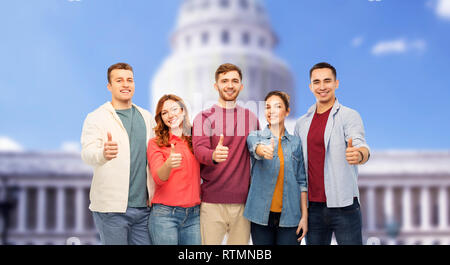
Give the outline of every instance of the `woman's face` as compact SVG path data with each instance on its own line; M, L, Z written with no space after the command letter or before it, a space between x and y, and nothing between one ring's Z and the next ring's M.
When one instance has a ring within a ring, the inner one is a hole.
M284 124L285 118L289 115L289 111L287 110L285 105L283 101L279 96L275 95L269 97L266 101L265 111L265 115L267 120L270 125L280 125Z
M176 101L169 99L164 102L161 113L161 117L165 125L169 127L170 129L179 128L181 127L184 120L184 111Z

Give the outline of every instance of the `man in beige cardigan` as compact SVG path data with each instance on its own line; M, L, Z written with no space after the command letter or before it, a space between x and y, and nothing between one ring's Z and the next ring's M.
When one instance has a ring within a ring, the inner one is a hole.
M81 138L82 150L81 156L84 162L92 166L94 170L90 193L90 204L89 208L93 213L94 221L100 236L101 242L108 245L115 244L125 245L130 244L151 244L148 228L149 204L154 192L154 183L149 171L146 158L146 149L148 140L154 137L155 122L153 116L147 111L132 103L135 87L132 67L125 63L118 63L109 67L107 87L112 96L111 102L107 102L94 111L88 114L84 122Z

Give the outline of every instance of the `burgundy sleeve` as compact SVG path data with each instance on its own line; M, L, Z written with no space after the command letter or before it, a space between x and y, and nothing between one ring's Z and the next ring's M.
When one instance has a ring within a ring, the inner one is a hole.
M199 163L211 166L215 165L213 161L212 156L215 148L211 147L211 143L209 135L211 131L211 125L209 119L205 118L201 113L196 116L194 120L193 127L192 143L195 156Z

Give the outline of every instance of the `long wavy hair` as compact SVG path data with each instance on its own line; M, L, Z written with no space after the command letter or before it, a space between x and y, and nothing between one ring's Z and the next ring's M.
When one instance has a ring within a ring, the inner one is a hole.
M179 97L175 95L171 94L167 94L162 96L158 102L155 113L155 120L157 124L155 128L156 142L159 147L170 147L170 141L169 143L170 137L170 129L164 122L161 114L164 103L168 100L172 100L176 102L184 112L184 118L182 124L182 134L181 139L187 141L189 149L193 152L192 143L192 126L190 122L188 112L185 104L183 100Z

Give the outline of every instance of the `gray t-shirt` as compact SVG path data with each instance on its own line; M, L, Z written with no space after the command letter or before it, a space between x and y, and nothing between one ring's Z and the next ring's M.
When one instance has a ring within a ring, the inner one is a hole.
M128 134L130 146L130 180L128 202L128 207L146 207L148 197L146 173L147 164L146 151L147 147L146 142L146 126L143 118L139 111L133 106L132 108L123 110L116 110L116 112L120 118Z

